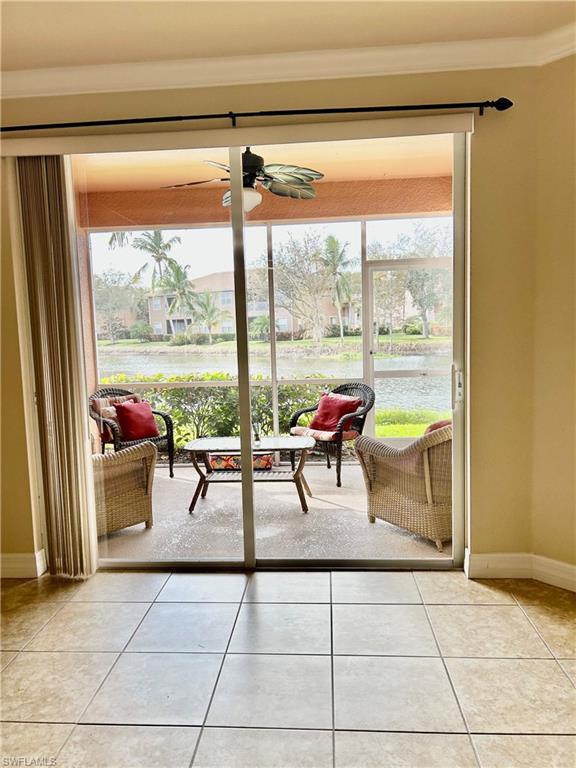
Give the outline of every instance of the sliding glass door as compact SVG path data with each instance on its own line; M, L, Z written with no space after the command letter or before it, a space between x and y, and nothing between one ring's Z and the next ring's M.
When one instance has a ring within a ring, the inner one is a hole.
M104 451L111 467L127 442L105 423L116 403L95 401L130 395L151 405L160 435L152 435L159 455L147 489L151 494L151 519L114 518L100 503L98 529L100 558L104 564L141 563L263 565L450 566L454 552L448 539L442 550L409 529L368 518L366 480L354 449L354 433L363 432L399 451L418 440L434 422L454 420L453 504L458 554L462 548L463 411L454 389L464 365L464 135L440 134L238 147L74 156L73 160L87 375L90 384L93 454ZM363 414L339 436L321 411L336 396L339 408L348 397Z

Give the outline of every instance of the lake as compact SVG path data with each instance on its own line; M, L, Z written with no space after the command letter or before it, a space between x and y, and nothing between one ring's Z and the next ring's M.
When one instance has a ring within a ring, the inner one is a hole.
M450 409L450 358L445 355L431 354L427 355L403 355L375 358L376 370L447 370L447 376L382 379L376 379L377 408L425 409L445 411ZM237 376L237 364L234 351L227 354L220 351L215 355L190 353L184 348L159 352L141 351L124 351L101 346L98 350L98 360L101 379L123 373L128 376L161 374L171 376L210 372L221 372ZM362 362L358 359L334 359L330 357L299 357L295 356L278 358L278 374L281 379L305 378L318 373L327 378L362 378ZM253 355L250 360L251 375L270 376L270 362L268 357Z

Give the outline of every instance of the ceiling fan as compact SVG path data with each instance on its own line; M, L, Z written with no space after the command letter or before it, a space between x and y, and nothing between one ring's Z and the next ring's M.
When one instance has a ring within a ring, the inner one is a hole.
M261 202L262 196L256 189L257 184L276 195L298 199L312 199L316 197L316 192L311 183L323 178L324 174L315 170L299 166L283 164L264 164L264 159L260 156L251 152L248 146L242 156L244 209L248 212ZM222 178L216 178L173 185L164 188L177 188L186 187L218 181L230 181L230 176ZM229 174L231 169L226 165L215 161L205 160L206 164L225 171ZM222 205L226 207L231 205L231 190L227 190L224 194L222 200Z

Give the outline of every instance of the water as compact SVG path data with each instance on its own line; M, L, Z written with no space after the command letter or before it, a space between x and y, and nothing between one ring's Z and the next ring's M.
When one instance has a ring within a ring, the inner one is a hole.
M101 379L123 373L128 376L162 374L166 376L188 375L208 372L222 372L237 377L237 365L235 352L197 355L180 350L161 352L125 352L104 348L99 348L98 359ZM386 379L376 379L376 408L450 410L450 375L445 376ZM327 357L294 357L281 357L278 361L278 374L280 378L305 378L319 373L326 378L362 378L362 360L340 360ZM376 370L448 370L450 363L450 357L437 355L406 355L387 358L379 357L375 359ZM270 360L263 356L251 356L250 363L251 376L270 376Z

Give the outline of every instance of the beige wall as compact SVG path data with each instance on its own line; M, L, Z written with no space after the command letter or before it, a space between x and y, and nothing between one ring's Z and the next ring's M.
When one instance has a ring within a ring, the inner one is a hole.
M24 406L14 284L14 277L11 258L9 230L7 223L6 196L2 195L2 248L1 275L1 389L0 411L1 429L1 552L13 554L34 552L34 533L28 459L24 429Z
M536 252L535 259L534 364L533 476L532 481L532 526L534 551L538 554L565 561L576 562L576 504L575 487L576 465L575 437L576 427L576 337L575 333L576 257L576 156L575 152L576 110L574 96L576 92L576 57L547 66L540 74L540 104L536 154L538 163Z
M536 552L574 562L574 552L567 543L574 532L573 498L558 487L568 481L570 459L567 451L571 389L568 360L559 360L574 343L574 329L556 290L569 291L572 244L565 216L570 209L567 159L573 150L571 111L574 97L567 61L539 68L478 71L210 89L19 100L4 105L4 121L8 123L238 110L478 100L508 96L516 106L506 113L489 112L477 120L472 149L471 186L471 458L471 512L470 545L472 552ZM564 107L549 111L554 93L560 93ZM548 451L536 440L543 433L555 448ZM561 325L562 337L550 330ZM549 502L553 490L558 502ZM547 271L554 258L553 272Z

